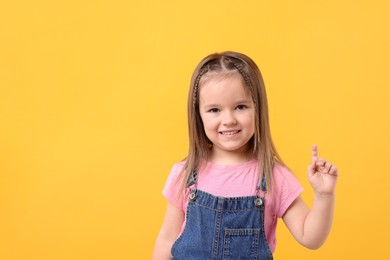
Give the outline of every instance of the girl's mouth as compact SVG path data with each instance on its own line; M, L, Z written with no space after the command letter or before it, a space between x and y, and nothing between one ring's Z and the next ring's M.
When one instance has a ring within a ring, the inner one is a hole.
M223 131L219 132L220 134L225 135L233 135L238 133L242 130L233 130L229 131Z

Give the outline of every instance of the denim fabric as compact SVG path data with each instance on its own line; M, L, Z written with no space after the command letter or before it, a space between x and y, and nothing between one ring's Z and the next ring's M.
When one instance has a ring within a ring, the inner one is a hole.
M177 239L172 248L171 252L174 259L189 259L193 260L200 259L230 259L234 260L241 259L274 259L267 242L264 229L264 203L259 206L254 205L258 196L241 197L231 198L217 197L205 192L198 190L192 190L191 192L196 194L195 198L189 200L187 211L185 228L181 236Z

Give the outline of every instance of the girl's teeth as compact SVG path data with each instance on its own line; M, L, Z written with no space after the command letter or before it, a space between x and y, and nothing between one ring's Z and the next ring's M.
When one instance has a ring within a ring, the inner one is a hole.
M239 132L238 130L235 131L221 132L222 135L231 135L235 134Z

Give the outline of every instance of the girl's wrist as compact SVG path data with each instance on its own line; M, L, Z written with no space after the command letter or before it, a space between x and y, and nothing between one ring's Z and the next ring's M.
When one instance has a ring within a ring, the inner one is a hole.
M326 193L316 192L314 194L314 198L320 200L333 200L335 197L335 193L334 191L330 193Z

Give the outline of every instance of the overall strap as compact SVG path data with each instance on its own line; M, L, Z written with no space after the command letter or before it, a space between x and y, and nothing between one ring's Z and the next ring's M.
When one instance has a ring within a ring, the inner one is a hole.
M196 170L194 170L190 175L187 181L187 187L189 187L196 184L198 179L198 171Z
M196 186L198 178L198 171L196 170L194 170L190 175L187 181L187 186L188 188L192 186L194 186L194 188L192 189L190 189L189 199L190 201L194 201L196 200L196 196L197 190Z
M256 195L257 197L255 201L255 205L260 208L264 203L264 198L263 199L261 195L260 197L260 189L264 194L263 196L265 196L266 190L267 192L266 181L264 170L263 171L262 177L261 179L259 178L256 188Z
M267 186L266 184L265 171L263 167L263 172L261 180L259 179L256 189L257 191L261 191L260 190L264 192L265 194L267 191ZM271 168L273 169L274 164L274 160L272 160L271 163Z
M266 192L267 190L266 180L264 172L263 172L261 180L260 178L256 187L256 189L257 191L262 190L260 191Z

